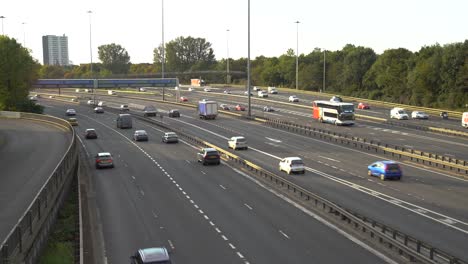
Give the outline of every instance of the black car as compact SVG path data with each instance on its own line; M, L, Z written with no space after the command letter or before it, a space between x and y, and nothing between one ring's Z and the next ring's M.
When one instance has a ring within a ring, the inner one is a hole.
M444 119L448 119L448 113L446 112L441 112L440 115L441 118Z
M175 109L173 109L169 111L168 116L171 117L180 117L180 113L179 110Z
M144 130L136 130L134 133L134 140L137 141L148 141L148 135L146 131Z
M211 164L219 165L220 163L220 155L218 151L216 149L212 148L202 148L198 153L197 152L198 162L200 162L204 165Z
M97 130L90 128L92 129L86 129L85 132L85 138L88 139L96 139L98 137L96 131Z
M104 108L100 107L96 107L95 109L94 107L94 112L97 113L104 113Z

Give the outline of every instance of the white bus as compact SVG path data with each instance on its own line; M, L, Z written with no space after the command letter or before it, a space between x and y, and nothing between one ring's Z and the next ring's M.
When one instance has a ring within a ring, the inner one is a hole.
M320 122L329 123L337 125L353 125L355 120L354 105L351 103L336 102L330 101L318 100L313 102L312 112L312 117Z

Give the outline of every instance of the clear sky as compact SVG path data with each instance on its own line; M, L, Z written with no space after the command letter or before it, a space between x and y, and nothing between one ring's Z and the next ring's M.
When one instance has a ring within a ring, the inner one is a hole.
M291 48L296 49L296 26L295 21L299 21L299 53L309 54L316 47L329 50L338 50L348 43L372 48L379 54L387 49L400 47L415 51L426 45L462 42L468 38L468 0L327 0L323 1L303 0L251 0L251 58L261 55L268 56L279 56ZM162 40L161 20L162 0L136 0L132 1L114 0L86 0L76 1L42 0L1 0L0 5L0 16L6 16L3 20L4 34L15 38L32 50L33 57L42 63L42 35L66 35L69 39L69 58L75 64L90 62L89 41L89 9L93 12L91 16L93 61L97 62L97 47L104 44L116 43L121 45L128 51L132 63L152 62L153 49L161 44ZM227 58L227 46L229 42L229 57L234 58L247 57L247 0L164 0L164 37L167 42L179 36L201 37L211 42L217 59Z

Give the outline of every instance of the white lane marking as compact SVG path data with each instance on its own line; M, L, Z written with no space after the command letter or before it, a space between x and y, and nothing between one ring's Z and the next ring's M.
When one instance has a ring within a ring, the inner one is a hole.
M278 231L282 234L282 235L288 239L290 239L290 237L281 230Z
M220 184L219 186L223 189L225 190L228 189L224 186Z
M226 241L229 239L224 235L222 235L222 238Z
M379 193L363 186L358 185L341 179L317 170L306 167L307 170L315 173L322 176L334 181L350 187L378 198L384 201L389 202L389 200L397 200L401 202L401 204L394 204L400 207L413 212L430 219L455 229L464 233L468 234L468 230L465 230L449 224L437 218L432 217L414 210L414 208L421 208L432 214L439 216L445 219L451 219L459 224L468 226L468 224L460 220L441 214L437 212L426 209L414 204L404 201L382 193ZM281 158L277 156L271 154L252 147L249 148L253 150L281 161ZM373 180L369 179L367 180L373 182ZM372 154L368 154L372 156Z
M250 180L279 198L292 205L303 212L325 225L334 230L338 233L365 249L390 264L398 264L394 261L375 249L369 246L360 240L351 235L340 228L334 225L318 215L317 215L311 211L287 197L279 193L275 190L265 185L256 179L255 179L241 171L235 168L230 167L235 171L246 178Z
M281 143L283 141L280 140L267 137L264 137L269 140L277 143Z
M203 171L200 172L205 175L207 174Z
M216 227L216 229L215 227L216 232L221 233L221 230L220 229Z
M152 212L154 218L158 218L157 214L153 211Z
M143 197L144 195L144 191L140 189L140 192Z
M90 156L89 152L88 152L86 147L84 143L81 139L80 137L77 137L81 144L83 148L84 149L87 156L87 157L91 157Z
M208 223L212 226L215 226L215 224L211 221Z
M175 246L174 246L172 241L170 240L168 240L168 242L172 250L176 249L175 248Z
M249 210L253 210L253 208L247 204L245 202L244 204Z
M236 249L236 248L233 244L229 243L229 245L232 249Z
M329 160L336 162L341 162L341 161L331 158L319 155L319 157Z
M245 257L239 252L237 252L237 255L241 258L243 259Z

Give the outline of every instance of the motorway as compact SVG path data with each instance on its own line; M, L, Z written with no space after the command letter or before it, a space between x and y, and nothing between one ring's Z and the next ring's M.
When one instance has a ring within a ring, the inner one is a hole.
M16 223L26 210L38 192L52 173L65 153L71 141L71 133L58 126L54 126L45 122L20 119L8 119L0 118L0 209L0 241L3 241Z
M196 147L184 142L176 144L163 144L160 139L163 132L159 128L134 120L133 130L115 130L115 113L94 114L88 106L68 105L50 100L41 100L48 114L64 118L66 108L76 108L79 125L76 130L88 156L89 176L92 180L101 218L107 263L128 263L128 256L138 248L165 245L171 250L174 263L364 263L379 263L392 262L346 234L336 231L334 227L304 208L287 199L238 170L225 164L218 166L203 166L196 162ZM116 167L112 169L93 170L93 154L106 150L113 154ZM132 142L131 137L135 129L145 129L149 134L149 142ZM95 128L98 133L98 140L84 140L83 133L86 128ZM205 131L191 128L197 134L204 136ZM182 117L182 120L199 120ZM220 142L218 137L212 143Z
M388 224L464 259L468 258L464 243L468 238L468 212L466 191L468 187L468 181L453 176L450 173L406 162L402 164L405 176L401 182L382 182L375 178L367 178L366 173L366 166L376 160L385 158L368 153L335 145L264 126L257 123L222 115L217 120L211 121L198 120L194 108L188 108L115 97L116 98L103 97L101 98L111 104L128 103L139 105L155 104L159 109L179 108L183 116L179 119L164 118L165 122L172 124L221 147L226 146L226 138L236 135L244 135L249 139L250 150L236 152L241 156L273 172L277 172L278 159L287 156L301 156L309 168L308 172L305 176L292 177L284 175L288 179L343 206ZM466 157L466 139L428 133L424 133L423 137L416 137L421 131L392 127L397 133L373 132L376 138L384 142L392 140L409 141L419 150L424 147L431 152L439 151L450 156ZM221 102L236 103L237 98L227 100L223 94L181 91L181 95L188 96L192 103L200 98L211 98ZM355 126L343 128L358 131L354 133L369 133L370 130ZM273 113L285 119L293 118L291 113L282 111ZM317 124L334 130L342 128L324 124ZM175 98L168 95L167 99L175 102ZM437 142L447 142L447 146Z

